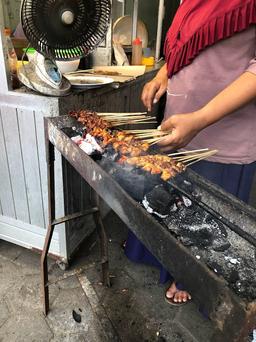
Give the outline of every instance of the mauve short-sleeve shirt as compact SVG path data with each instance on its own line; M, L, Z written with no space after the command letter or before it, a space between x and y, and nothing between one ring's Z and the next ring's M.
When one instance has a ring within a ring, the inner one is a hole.
M185 67L171 78L168 83L167 98L167 102L165 112L165 120L173 114L186 113L196 111L202 107L243 73L247 71L256 74L256 26L254 25L248 29L240 33L236 34L230 38L219 42L200 53L191 64ZM196 149L203 148L218 149L218 154L208 160L224 163L247 164L256 161L256 98L255 100L216 123L203 130L187 145L187 149Z

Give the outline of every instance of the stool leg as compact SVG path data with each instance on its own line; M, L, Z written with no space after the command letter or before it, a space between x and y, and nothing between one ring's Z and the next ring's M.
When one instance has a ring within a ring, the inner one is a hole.
M99 208L98 212L94 213L94 218L97 230L100 240L101 255L102 267L103 282L104 286L108 286L109 287L111 286L109 272L109 267L108 246L108 239L103 222L101 217L100 204L101 200L97 193L92 189L92 199L93 205L98 207Z

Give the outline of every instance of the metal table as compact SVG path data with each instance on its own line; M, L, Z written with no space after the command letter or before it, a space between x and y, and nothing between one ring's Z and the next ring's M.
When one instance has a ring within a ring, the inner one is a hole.
M49 209L49 225L41 262L42 285L44 304L44 311L46 315L49 309L48 277L47 256L54 228L59 223L89 214L93 214L101 240L102 266L104 284L109 286L107 239L100 215L100 202L102 198L168 270L172 270L172 273L177 280L185 284L187 289L197 303L203 304L209 315L216 325L215 333L211 341L217 342L227 340L237 342L246 341L248 333L256 324L256 301L249 302L239 297L229 289L227 281L214 273L201 261L197 258L148 213L97 163L83 152L61 129L74 126L74 120L67 116L52 118L45 118L45 130L48 171ZM73 166L92 188L92 207L83 212L66 216L60 219L55 219L54 176L54 147L58 150L67 161ZM194 184L193 193L194 198L205 206L217 211L220 217L224 217L227 222L233 222L234 226L240 230L239 236L243 239L255 241L256 211L230 196L220 189L192 173L188 174ZM188 192L188 181L173 185L180 187L181 191Z

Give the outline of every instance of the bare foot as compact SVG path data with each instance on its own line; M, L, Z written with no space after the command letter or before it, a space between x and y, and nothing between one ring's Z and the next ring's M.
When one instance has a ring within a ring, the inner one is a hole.
M188 302L186 301L191 300L191 296L187 291L179 290L176 286L175 282L173 282L169 289L166 292L166 297L169 299L174 299L172 300L176 303Z

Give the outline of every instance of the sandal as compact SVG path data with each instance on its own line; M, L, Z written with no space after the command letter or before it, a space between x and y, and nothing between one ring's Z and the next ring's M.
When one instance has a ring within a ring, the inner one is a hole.
M189 299L185 302L174 302L174 299L172 298L168 298L165 293L165 301L169 304L173 306L182 306L188 304L188 302L191 300Z
M168 298L166 294L166 293L169 288L165 291L165 301L169 304L175 306L182 306L186 304L192 300L189 297L186 302L176 302L175 303L174 298ZM177 290L176 292L180 291L184 291L185 290L183 285L179 283L174 284L176 285Z

